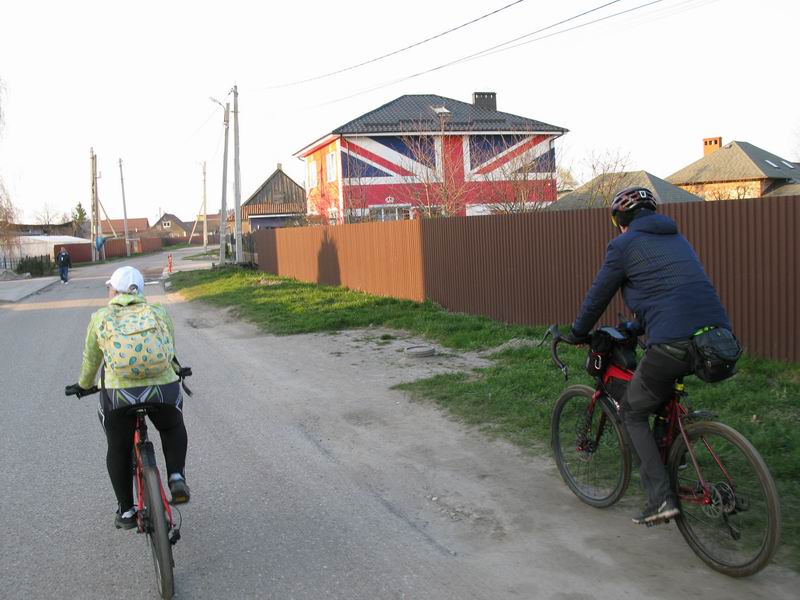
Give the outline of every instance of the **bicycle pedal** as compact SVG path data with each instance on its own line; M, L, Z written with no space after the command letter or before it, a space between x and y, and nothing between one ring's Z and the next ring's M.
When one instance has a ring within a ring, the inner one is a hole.
M169 537L169 541L171 545L175 545L181 538L180 530L176 529L173 529Z

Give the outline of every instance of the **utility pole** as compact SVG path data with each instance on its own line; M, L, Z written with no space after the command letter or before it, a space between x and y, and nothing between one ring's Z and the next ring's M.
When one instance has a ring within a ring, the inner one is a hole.
M122 160L120 157L119 164L121 185L122 195L123 209L124 225L124 236L126 248L126 253L127 257L130 257L130 247L128 225L127 218L126 201L123 175Z
M98 234L99 236L98 225L97 188L97 183L96 156L92 148L90 148L91 178L91 211L92 215L91 222L91 240L92 262L98 261L98 253L96 245Z
M206 160L203 163L203 241L204 253L207 253L208 237L207 216L207 205L206 182Z
M220 215L220 266L224 265L226 257L226 231L227 213L226 200L227 178L228 146L229 114L230 103L226 101L224 113L224 141L223 162L222 191Z
M238 89L235 84L232 91L234 98L234 111L233 115L234 125L234 184L235 206L235 254L237 263L243 263L242 242L241 211L241 184L240 173L239 150L239 134L238 117L239 113L238 104Z

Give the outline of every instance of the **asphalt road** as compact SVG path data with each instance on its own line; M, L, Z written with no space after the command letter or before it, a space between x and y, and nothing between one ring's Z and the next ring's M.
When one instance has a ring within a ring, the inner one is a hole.
M674 528L641 529L630 525L625 508L602 512L580 505L556 478L550 459L533 457L454 423L429 405L413 403L389 386L414 374L414 366L378 359L368 343L337 335L269 337L221 312L171 299L163 298L175 322L178 355L196 371L185 413L190 443L187 474L194 498L183 510L183 538L175 548L177 597L205 599L252 598L299 599L467 599L526 598L572 600L611 598L795 598L800 576L774 565L750 580L735 581L708 570L688 549ZM114 498L105 469L105 440L96 416L96 399L66 399L62 387L77 380L85 331L90 313L105 302L103 283L119 263L74 269L70 285L57 284L17 304L0 306L0 399L0 598L155 598L152 564L142 535L113 529ZM137 258L130 262L153 276L166 264L163 254ZM146 286L150 298L164 293L159 286Z

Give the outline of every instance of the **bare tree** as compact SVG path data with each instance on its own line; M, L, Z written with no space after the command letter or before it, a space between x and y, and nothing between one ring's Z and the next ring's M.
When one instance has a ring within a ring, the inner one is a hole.
M560 195L574 191L580 184L573 172L571 167L560 165L557 168L557 195Z
M59 221L61 216L46 202L41 209L35 213L35 219L37 224L48 226L54 224Z
M588 200L587 207L598 207L609 206L624 179L630 163L630 155L622 153L619 149L614 150L592 151L586 160L585 164L591 175Z
M12 201L9 193L1 177L0 179L0 255L13 255L19 253L19 245L18 238L15 234L14 224L15 224L19 215L18 210ZM0 78L0 135L1 137L4 125L5 111L4 107L5 97L5 89L4 82Z
M402 140L410 152L411 158L401 165L409 173L402 189L398 189L398 196L406 199L409 195L409 184L411 184L410 200L420 215L426 218L457 215L466 208L469 190L473 186L469 177L457 163L446 156L449 150L449 142L445 141L447 137L444 133L444 125L438 135L425 130L424 125L418 125L419 134L403 136Z
M367 193L368 189L367 176L367 166L349 153L347 142L342 155L342 168L344 216L344 223L351 223L364 222L371 220Z
M494 135L478 136L470 152L470 161L480 165L491 164L491 171L483 176L480 181L481 201L490 205L494 214L511 214L538 211L547 206L551 197L555 200L556 190L556 170L555 151L551 139L538 137L535 132L522 132L513 136L498 136ZM546 150L542 152L542 144L546 144Z
M2 180L0 180L0 255L15 255L14 248L18 246L18 240L13 226L17 219L18 212L12 201Z
M702 185L693 186L689 191L704 198L705 200L718 201L752 198L757 195L756 188L752 182L741 182L733 186L717 186L713 187L708 190Z

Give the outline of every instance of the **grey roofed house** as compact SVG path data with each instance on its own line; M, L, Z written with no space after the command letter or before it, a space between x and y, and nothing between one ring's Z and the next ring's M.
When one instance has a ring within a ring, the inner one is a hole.
M550 133L565 134L567 129L527 118L496 110L496 96L492 93L483 93L473 104L433 94L403 95L333 130L333 135L360 135L386 133L408 133L424 131L439 132L444 124L444 131L473 132L499 132ZM440 114L447 116L441 119L436 116ZM441 112L436 109L443 108L447 110Z
M627 187L640 186L652 190L658 201L663 203L686 202L702 202L701 198L667 182L645 171L636 171L622 172L599 175L549 206L547 210L570 210L606 206L615 193Z
M683 168L666 178L668 182L677 185L683 185L737 181L771 179L783 180L800 179L800 169L793 163L747 142L739 141L732 141L700 159Z

